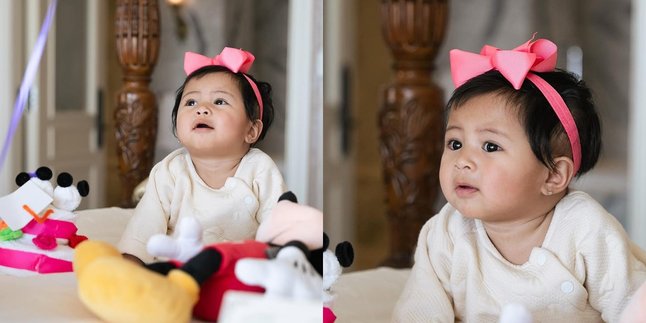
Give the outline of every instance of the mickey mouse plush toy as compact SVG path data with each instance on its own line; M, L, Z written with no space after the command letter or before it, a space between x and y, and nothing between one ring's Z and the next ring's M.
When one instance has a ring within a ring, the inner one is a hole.
M33 173L20 172L16 178L16 183L20 188L8 196L3 197L3 208L0 223L0 250L3 254L0 258L0 272L21 276L28 275L67 272L72 271L72 264L71 260L74 248L82 241L86 240L86 236L78 235L75 223L76 215L73 211L80 205L82 197L87 196L89 192L89 184L85 181L80 181L77 186L73 186L73 177L68 173L64 172L59 174L57 178L57 185L55 189L50 181L53 175L51 170L47 167L40 167Z
M323 303L324 307L323 312L323 323L335 323L336 317L331 308L334 297L331 288L342 273L342 267L348 268L354 261L354 251L350 242L344 241L338 244L337 245L334 253L328 249L329 243L329 237L324 232L324 242L323 265L324 269L323 280Z
M35 219L22 229L22 233L30 233L36 235L33 241L35 245L41 249L46 250L54 249L57 245L56 238L66 240L71 248L75 248L80 242L86 240L88 237L76 235L77 227L69 222L77 216L72 212L80 205L82 198L89 194L89 185L87 181L83 180L79 182L75 187L73 184L73 178L69 173L65 172L60 173L57 177L57 187L54 189L50 181L53 175L52 170L44 166L38 168L33 175L23 172L19 173L16 178L16 184L20 186L24 185L28 180L33 182L53 198L52 204L53 208L48 209L40 219Z

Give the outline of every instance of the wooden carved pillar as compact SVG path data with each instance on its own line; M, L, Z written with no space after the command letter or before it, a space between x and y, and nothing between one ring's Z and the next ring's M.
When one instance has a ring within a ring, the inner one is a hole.
M412 256L421 226L435 213L433 206L439 188L438 173L442 150L443 132L443 92L432 80L433 61L444 37L448 9L446 0L383 0L381 6L383 35L394 56L393 68L395 72L395 80L384 91L383 101L379 116L380 136L380 152L383 165L387 213L390 231L390 253L383 265L394 267L409 267L412 263Z
M117 105L115 114L117 149L117 155L119 159L119 173L122 184L121 201L121 207L133 207L132 194L135 186L148 176L153 163L157 126L157 105L154 95L149 88L152 73L158 57L160 32L159 10L157 0L117 0L115 23L116 47L119 61L123 70L123 85L117 94Z

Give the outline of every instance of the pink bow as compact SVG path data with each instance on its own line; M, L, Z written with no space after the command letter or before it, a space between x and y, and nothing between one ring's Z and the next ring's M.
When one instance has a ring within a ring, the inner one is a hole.
M189 75L196 70L205 66L215 65L226 67L235 73L241 72L243 73L247 73L255 59L254 55L249 52L239 49L225 47L220 54L212 58L191 52L185 52L184 69L187 75Z
M193 72L205 66L223 66L235 73L242 72L244 77L249 83L256 97L259 108L259 119L262 120L263 112L263 103L261 95L257 86L251 78L244 74L249 70L255 59L254 55L249 52L239 49L225 47L220 54L212 58L191 52L185 52L184 67L186 75L189 75Z
M545 97L563 126L570 142L574 166L574 174L578 172L581 162L581 145L577 127L570 111L560 95L549 83L530 71L539 72L555 71L557 56L557 46L552 42L546 39L540 39L533 41L533 35L530 40L512 50L501 50L492 46L485 45L479 54L454 49L450 51L450 61L452 78L455 86L459 87L470 79L493 69L498 70L512 85L516 90L520 89L524 80L527 79L534 84Z
M546 39L539 39L532 42L533 38L512 50L502 50L492 46L486 45L482 48L480 54L477 54L456 49L450 50L450 61L452 78L455 86L459 87L467 81L472 78L493 69L497 69L512 85L517 90L520 88L529 71L542 72L552 71L556 68L557 54L557 46L552 42Z

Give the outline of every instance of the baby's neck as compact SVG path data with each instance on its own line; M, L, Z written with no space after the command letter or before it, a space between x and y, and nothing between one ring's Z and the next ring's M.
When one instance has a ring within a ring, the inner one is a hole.
M503 257L513 264L520 265L528 261L533 247L540 247L543 243L554 213L553 208L546 212L542 212L537 216L514 221L498 222L483 222L485 229L490 240Z
M210 187L214 189L218 189L222 187L228 178L234 176L239 165L245 154L238 156L210 157L191 156L194 166L199 177Z

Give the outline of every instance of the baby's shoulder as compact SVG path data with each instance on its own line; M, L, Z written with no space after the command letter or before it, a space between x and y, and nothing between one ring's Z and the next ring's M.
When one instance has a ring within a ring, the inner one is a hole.
M586 236L592 233L609 232L624 232L624 229L617 219L612 215L598 202L585 192L579 191L572 191L565 196L555 207L553 222L558 223L558 227L562 228L573 234L579 233Z
M461 215L454 207L447 203L438 213L428 220L426 224L428 232L428 235L433 237L433 239L447 239L454 241L463 237L472 235L476 233L477 229L474 219L467 218Z
M159 177L164 177L169 176L173 178L186 175L190 173L190 169L192 165L190 158L187 151L183 148L179 148L169 154L156 164L154 166L151 171L151 176L158 178Z
M273 159L267 154L261 150L257 148L251 148L243 158L240 167L244 168L248 172L256 173L263 172L269 170L273 170L278 169Z
M243 158L249 162L258 163L270 163L274 164L273 160L268 154L261 150L257 148L250 148L250 149L245 156L246 157Z

